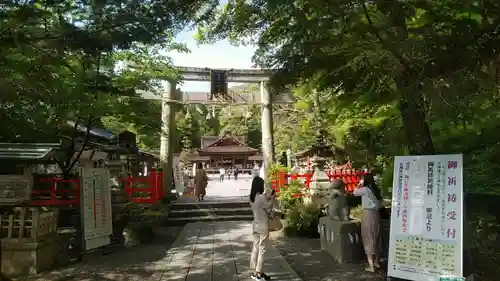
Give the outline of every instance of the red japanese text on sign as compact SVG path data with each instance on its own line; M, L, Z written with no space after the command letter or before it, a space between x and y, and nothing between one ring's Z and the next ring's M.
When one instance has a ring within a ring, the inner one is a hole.
M448 198L447 202L457 203L456 202L457 198L456 194L448 194Z

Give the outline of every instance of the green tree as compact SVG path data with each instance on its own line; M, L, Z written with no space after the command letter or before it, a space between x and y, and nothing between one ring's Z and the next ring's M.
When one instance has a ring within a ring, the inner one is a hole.
M369 3L354 1L336 1L327 5L312 1L293 2L271 1L245 1L235 0L229 2L214 20L207 21L201 26L199 35L202 40L229 38L238 42L256 42L258 48L254 58L258 66L277 69L271 81L274 86L291 85L313 80L319 90L327 89L347 106L357 103L357 106L377 111L379 106L393 105L398 109L405 133L406 144L411 154L434 153L434 148L427 119L428 95L436 85L462 73L475 70L478 64L484 64L495 60L499 38L496 32L499 19L499 5L492 1L480 1L474 4L467 4L450 1L373 1ZM452 89L457 84L448 84Z

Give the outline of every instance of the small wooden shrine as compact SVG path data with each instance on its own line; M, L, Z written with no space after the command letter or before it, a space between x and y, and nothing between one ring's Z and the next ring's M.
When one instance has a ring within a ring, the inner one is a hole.
M325 144L324 138L325 132L320 130L316 136L316 142L308 148L295 154L296 161L301 165L306 165L307 167L310 163L310 159L315 156L320 156L326 158L331 159L338 164L343 164L345 161L347 156L346 152L342 149L332 144L332 145Z
M20 144L0 143L0 218L1 272L9 276L32 274L51 267L55 262L57 255L61 249L57 236L57 227L58 211L54 209L32 206L32 191L35 185L33 173L37 165L46 165L55 164L56 160L55 155L62 145L55 143L43 143L39 144L29 143Z

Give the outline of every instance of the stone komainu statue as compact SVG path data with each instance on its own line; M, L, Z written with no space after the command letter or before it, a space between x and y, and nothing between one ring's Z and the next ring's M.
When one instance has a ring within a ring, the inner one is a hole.
M327 203L327 216L334 220L345 221L349 221L349 210L345 194L344 185L343 181L337 179L330 182L330 197Z

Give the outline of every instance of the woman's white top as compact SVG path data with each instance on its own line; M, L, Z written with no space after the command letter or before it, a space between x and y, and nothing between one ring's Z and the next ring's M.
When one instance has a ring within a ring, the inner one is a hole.
M362 204L363 209L371 209L376 210L380 209L381 204L380 202L373 193L368 187L363 186L358 188L354 190L353 194L356 196L361 196Z
M271 214L273 205L273 200L268 200L264 194L256 194L255 201L250 203L252 210L254 218L253 225L253 232L260 234L267 234L269 227L269 215Z

